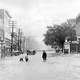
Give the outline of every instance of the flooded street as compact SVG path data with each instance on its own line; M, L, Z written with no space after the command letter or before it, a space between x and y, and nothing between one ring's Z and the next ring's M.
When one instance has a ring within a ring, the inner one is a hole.
M45 62L42 61L41 54L37 53L37 54L33 56L29 56L29 61L27 62L23 61L25 62L19 62L19 58L24 55L21 55L17 57L10 57L5 59L1 61L0 62L0 80L54 80L52 79L57 80L80 80L80 55L74 54L76 55L70 55L60 56L52 57L48 57L47 61Z

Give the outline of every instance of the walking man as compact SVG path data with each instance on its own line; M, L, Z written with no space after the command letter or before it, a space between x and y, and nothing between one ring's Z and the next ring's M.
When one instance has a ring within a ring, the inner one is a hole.
M42 55L43 61L46 61L47 55L45 51L46 50L43 50L43 54Z

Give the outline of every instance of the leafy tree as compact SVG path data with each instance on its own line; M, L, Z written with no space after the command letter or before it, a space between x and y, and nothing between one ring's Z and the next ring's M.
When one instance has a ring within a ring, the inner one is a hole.
M65 41L66 36L67 37L69 37L69 40L72 41L76 39L76 32L74 28L69 26L70 25L66 24L64 25L60 25L48 26L47 29L48 29L46 33L45 35L44 33L44 42L46 45L50 45L51 47L55 45L57 45L62 48L63 48L63 45Z
M75 21L76 19L76 24L79 24L80 22L80 14L76 17Z

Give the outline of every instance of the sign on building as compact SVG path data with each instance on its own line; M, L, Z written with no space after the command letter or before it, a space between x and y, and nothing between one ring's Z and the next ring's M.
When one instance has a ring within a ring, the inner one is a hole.
M69 42L65 42L64 45L64 53L70 53L70 43Z
M79 41L72 41L72 43L79 44Z
M64 47L65 49L69 49L70 48L70 44L67 42L65 42Z

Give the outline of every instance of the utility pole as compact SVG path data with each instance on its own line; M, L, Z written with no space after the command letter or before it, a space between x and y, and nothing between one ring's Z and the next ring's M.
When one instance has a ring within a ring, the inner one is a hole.
M13 51L13 44L14 32L15 21L11 21L10 23L11 29L11 54Z
M22 32L20 28L19 27L18 36L18 50L21 51L21 47L22 41Z
M20 29L18 31L18 51L19 49L20 42L19 44L20 41L19 40Z

